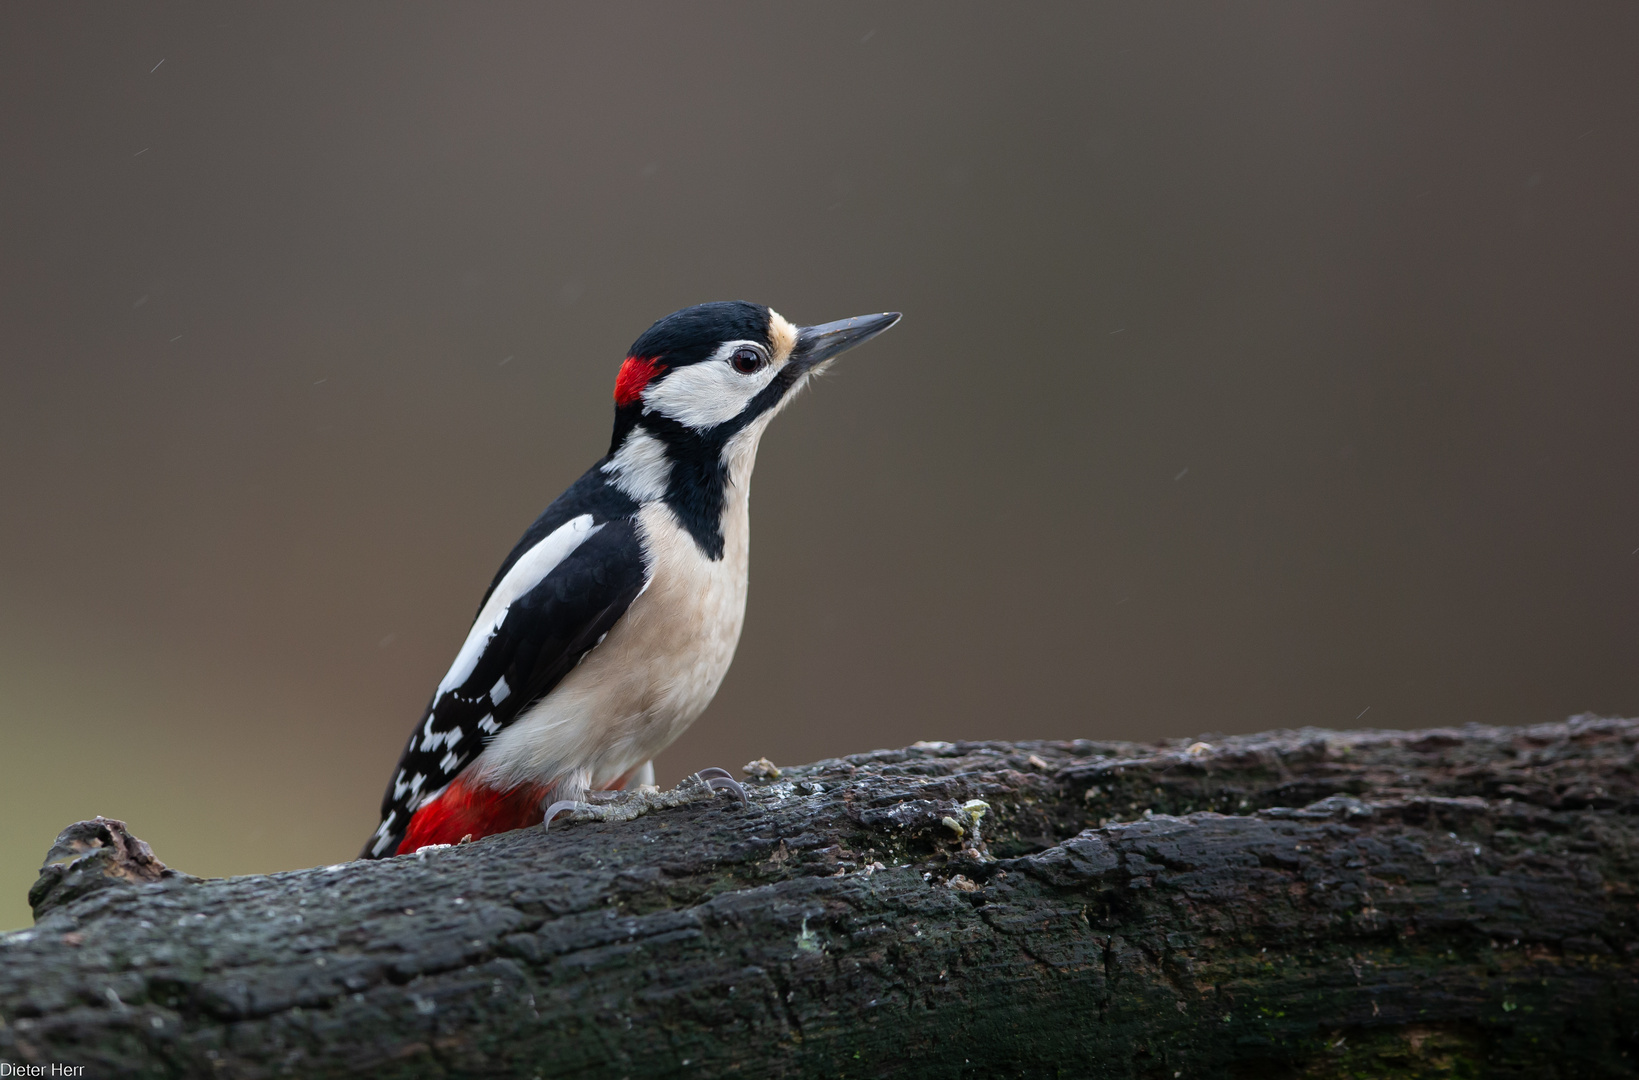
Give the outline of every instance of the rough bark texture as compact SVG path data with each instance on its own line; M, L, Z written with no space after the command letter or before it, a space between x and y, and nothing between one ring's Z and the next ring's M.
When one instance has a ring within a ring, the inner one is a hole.
M721 799L617 823L558 824L410 857L256 877L204 881L114 865L139 849L83 828L32 894L41 913L35 928L0 937L0 1059L89 1065L83 1076L697 1076L1570 1077L1633 1076L1639 1053L1639 721L1584 718L1534 728L1345 733L1309 730L1159 747L1095 742L931 744L819 763L753 784L749 807Z

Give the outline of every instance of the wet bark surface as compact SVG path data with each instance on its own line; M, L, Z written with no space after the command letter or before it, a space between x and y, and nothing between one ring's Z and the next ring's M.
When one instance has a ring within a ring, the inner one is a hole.
M203 881L165 870L108 825L81 825L33 890L37 925L0 937L0 1060L87 1065L84 1076L343 1077L901 1076L1316 1077L1375 1076L1617 1077L1635 1075L1639 1046L1639 721L1580 718L1558 725L1403 732L1296 731L1165 746L1092 742L927 744L817 763L751 783L749 806L722 798L615 823L554 824L414 856L255 877Z

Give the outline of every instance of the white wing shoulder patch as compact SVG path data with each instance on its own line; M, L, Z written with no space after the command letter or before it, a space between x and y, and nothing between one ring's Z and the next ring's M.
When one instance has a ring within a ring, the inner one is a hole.
M480 658L505 618L512 603L535 587L582 544L603 528L602 524L594 525L592 515L584 514L563 524L539 542L517 560L493 591L474 623L461 649L438 688L434 702L450 691L463 685L472 674ZM493 702L502 701L508 692L504 678L491 692Z

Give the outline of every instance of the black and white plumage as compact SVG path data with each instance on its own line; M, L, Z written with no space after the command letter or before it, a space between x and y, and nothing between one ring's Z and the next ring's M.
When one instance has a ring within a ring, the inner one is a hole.
M764 305L732 302L698 305L660 320L635 342L617 377L615 426L610 452L547 508L513 549L491 584L468 636L417 725L383 799L381 821L362 854L374 858L540 822L546 800L579 800L590 790L619 785L640 772L707 707L727 671L743 625L749 548L749 481L762 432L793 395L839 353L880 333L900 318L895 312L799 329Z

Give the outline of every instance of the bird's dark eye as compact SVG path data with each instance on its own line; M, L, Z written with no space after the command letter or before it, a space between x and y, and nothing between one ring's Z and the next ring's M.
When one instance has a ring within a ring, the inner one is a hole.
M732 365L737 372L746 375L753 374L764 366L766 362L764 355L757 349L748 346L739 348L732 354L731 361Z

